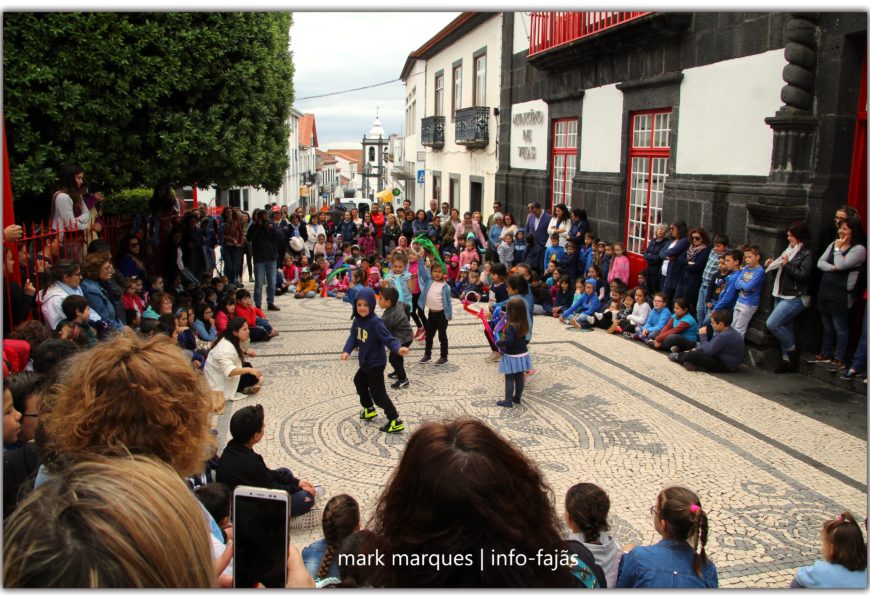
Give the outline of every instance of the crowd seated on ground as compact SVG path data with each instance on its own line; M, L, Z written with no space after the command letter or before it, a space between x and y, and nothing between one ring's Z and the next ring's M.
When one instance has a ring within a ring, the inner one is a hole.
M266 310L274 309L272 293L341 298L398 281L409 282L399 299L418 322L413 338L431 347L433 331L423 320L426 284L436 271L446 297L505 306L512 295L521 297L529 314L561 318L574 335L599 330L661 350L686 369L733 373L744 360L746 328L761 305L765 279L772 277L774 307L765 324L781 344L780 373L796 370L799 357L794 322L816 296L811 280L814 268L823 283L816 299L823 326L823 343L815 359L848 379L866 374L866 323L848 369L849 315L864 288L860 276L866 257L864 231L855 214L844 208L836 216L836 239L815 257L804 222L789 225L786 249L777 257L764 257L756 245L732 247L729 238L678 222L658 230L646 251L647 270L631 274L622 245L595 239L584 211L559 205L554 218L533 202L525 229L498 205L489 223L479 213L460 215L434 203L429 213L365 214L358 224L352 213L334 224L328 212L311 215L272 210L254 218L256 248L249 250L245 216L229 208L221 219L206 216L203 230L189 218L168 260L153 267L136 236L122 238L117 264L106 247L72 248L78 258L54 258L38 291L25 285L8 313L18 318L4 342L4 572L8 586L100 587L112 585L194 587L232 583L230 522L184 488L210 483L199 475L215 469L219 484L273 487L289 491L294 518L321 501L313 485L284 468L270 469L253 448L265 435L265 418L259 405L236 410L230 422L231 441L218 453L208 419L228 402L258 393L265 379L251 346L266 343L278 334L263 310L262 286L267 286ZM717 571L706 554L709 523L700 499L686 488L664 488L654 500L652 526L663 540L649 547L621 548L609 533L600 489L568 494L565 523L574 536L564 540L550 490L536 465L502 436L477 420L425 423L414 431L370 518L360 514L351 489L327 502L323 518L324 539L302 553L293 547L288 556L288 584L301 587L366 586L385 587L478 586L629 587L717 587ZM386 555L501 556L511 552L571 557L571 562L548 568L499 564L434 568L430 563L358 570L335 563L335 554L346 548L376 549ZM866 574L866 557L829 530L822 545L825 562L795 577L799 585L850 585ZM164 522L175 564L183 557L192 567L185 572L150 555L160 547L132 522ZM256 263L254 295L242 286L245 254ZM20 559L23 551L63 567L49 573L36 562ZM58 545L57 538L75 533L79 553ZM80 499L90 496L109 509L100 515ZM58 521L62 502L68 502L74 522ZM131 484L115 490L106 483L124 476ZM128 555L129 546L141 547L145 558ZM6 278L14 275L7 251ZM18 235L6 229L8 244Z

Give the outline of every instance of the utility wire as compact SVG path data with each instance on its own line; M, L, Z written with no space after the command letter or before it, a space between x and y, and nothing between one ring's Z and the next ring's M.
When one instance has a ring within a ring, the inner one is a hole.
M295 99L296 102L313 99L331 96L378 87L396 82L401 81L401 78L397 78L392 80L366 86L318 95L314 95ZM419 71L416 73L412 73L409 78L423 73L423 71Z

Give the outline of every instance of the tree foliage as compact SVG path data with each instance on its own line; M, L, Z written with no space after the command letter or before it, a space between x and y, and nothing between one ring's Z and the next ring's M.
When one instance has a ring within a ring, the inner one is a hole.
M89 181L100 182L105 190L155 185L163 180L183 185L234 187L257 186L275 194L281 186L288 164L288 118L293 96L293 65L289 45L290 13L166 13L5 13L3 26L4 112L13 188L16 197L45 197L60 164L68 161L82 163Z

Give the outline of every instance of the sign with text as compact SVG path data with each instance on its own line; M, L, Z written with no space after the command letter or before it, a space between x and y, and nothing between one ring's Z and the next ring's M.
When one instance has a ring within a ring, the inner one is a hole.
M518 168L543 170L547 168L548 149L547 144L549 120L547 103L542 100L531 101L512 105L511 116L510 155L510 162L511 168Z

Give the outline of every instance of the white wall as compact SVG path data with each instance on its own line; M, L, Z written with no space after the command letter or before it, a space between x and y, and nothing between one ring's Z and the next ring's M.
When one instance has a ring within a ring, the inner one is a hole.
M495 176L498 166L496 155L496 141L498 134L498 119L492 110L500 105L502 35L502 13L499 13L440 52L427 60L425 90L417 89L417 106L418 124L423 117L434 115L434 87L435 73L443 69L445 85L444 89L445 141L444 147L438 151L426 147L426 175L425 194L417 197L417 202L428 209L428 201L433 198L432 171L441 171L441 200L449 200L450 173L461 175L459 202L456 206L462 213L469 208L470 175L484 178L481 206L484 218L490 213L495 194ZM455 143L455 124L450 115L452 91L452 63L461 58L463 70L462 89L462 108L473 106L474 52L485 46L487 50L486 73L486 104L489 108L489 142L486 148L471 150ZM420 104L425 97L425 112Z
M623 95L614 84L585 90L582 106L582 116L580 122L580 171L593 172L612 172L617 174L620 170L621 147L622 139L621 133L623 114Z
M524 51L528 51L530 44L529 38L530 34L530 13L516 12L512 14L514 19L513 43L512 53L516 54Z
M679 126L675 169L677 173L750 175L765 176L769 174L774 131L764 122L765 117L773 116L782 104L779 97L783 82L781 74L785 64L784 49L764 53L685 70L680 92Z

